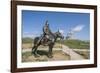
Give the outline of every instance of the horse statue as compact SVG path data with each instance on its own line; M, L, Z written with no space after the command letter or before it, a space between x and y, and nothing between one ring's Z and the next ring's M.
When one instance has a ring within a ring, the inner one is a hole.
M37 50L40 45L47 46L49 47L48 55L46 55L50 58L52 58L53 57L52 52L52 50L57 39L58 38L63 39L64 37L61 33L60 31L59 33L59 29L57 32L53 33L50 35L50 39L49 40L46 36L42 36L44 37L40 36L41 37L35 37L33 44L34 42L34 46L32 48L32 55L33 53L35 57L39 57L39 53L38 55ZM41 41L40 39L42 37Z

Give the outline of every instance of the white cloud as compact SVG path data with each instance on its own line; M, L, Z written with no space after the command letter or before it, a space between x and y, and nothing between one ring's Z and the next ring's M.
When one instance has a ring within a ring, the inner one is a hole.
M59 30L60 33L64 34L64 30Z
M78 25L72 29L72 32L77 32L81 31L84 27L84 25Z

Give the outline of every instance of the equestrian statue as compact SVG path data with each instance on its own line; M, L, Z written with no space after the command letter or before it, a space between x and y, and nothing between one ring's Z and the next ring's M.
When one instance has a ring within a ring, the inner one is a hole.
M35 37L34 39L34 43L33 41L34 45L32 48L32 55L33 53L35 57L39 57L38 52L37 54L37 50L40 45L47 46L49 47L48 56L50 58L52 58L53 57L52 52L52 50L57 39L58 38L64 39L62 38L64 38L60 32L59 33L59 29L57 32L53 33L51 31L49 27L48 21L46 21L45 26L43 28L43 34L39 37Z

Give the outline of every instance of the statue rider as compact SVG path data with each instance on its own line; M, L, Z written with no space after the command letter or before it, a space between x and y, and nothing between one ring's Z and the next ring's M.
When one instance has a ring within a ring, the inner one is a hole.
M47 38L49 39L51 34L52 34L52 33L49 27L48 21L46 21L45 26L43 28L43 35Z
M40 39L39 42L43 39L44 39L47 40L45 39L49 40L54 41L52 38L53 35L49 27L48 20L47 20L44 27L43 28L43 34Z

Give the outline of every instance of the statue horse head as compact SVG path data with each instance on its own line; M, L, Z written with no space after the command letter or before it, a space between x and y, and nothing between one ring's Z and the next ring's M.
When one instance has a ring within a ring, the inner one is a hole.
M55 34L54 32L55 38L65 39L64 38L64 37L60 31L58 30Z

